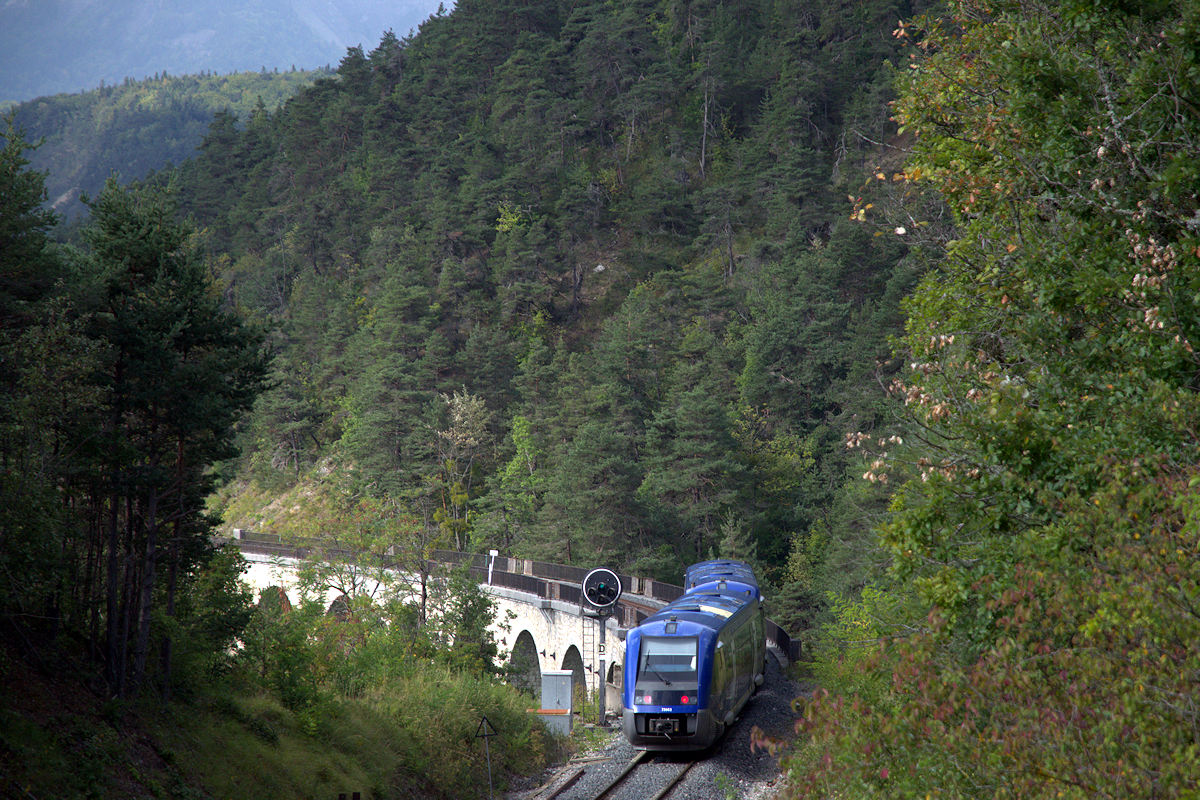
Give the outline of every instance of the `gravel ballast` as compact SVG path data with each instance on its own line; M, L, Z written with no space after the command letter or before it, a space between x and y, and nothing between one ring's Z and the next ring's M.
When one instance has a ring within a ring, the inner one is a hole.
M809 692L811 688L788 678L775 657L769 657L766 680L760 690L744 709L738 720L712 749L703 753L655 754L646 759L610 797L614 800L643 800L654 795L670 777L693 761L695 765L669 796L669 800L723 800L728 797L743 800L766 800L774 795L780 784L779 759L760 749L751 752L750 732L756 726L772 736L788 740L793 737L796 716L791 707L793 699ZM618 721L597 751L579 755L578 766L559 767L548 772L537 785L507 794L506 800L532 800L540 795L541 788L569 769L583 767L585 771L569 788L557 795L556 800L589 800L618 774L637 752L621 735Z

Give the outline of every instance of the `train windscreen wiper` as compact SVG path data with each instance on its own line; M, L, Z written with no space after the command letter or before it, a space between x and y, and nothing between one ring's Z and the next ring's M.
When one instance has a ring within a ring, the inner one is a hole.
M666 678L654 668L647 665L647 669L652 672L667 686L671 686L672 684L670 680Z

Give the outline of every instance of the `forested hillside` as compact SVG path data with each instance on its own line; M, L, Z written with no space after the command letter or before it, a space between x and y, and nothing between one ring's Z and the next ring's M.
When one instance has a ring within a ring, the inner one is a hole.
M51 207L66 220L73 221L85 211L81 196L96 196L111 175L126 183L192 158L217 113L227 113L242 121L278 108L285 100L329 71L266 71L226 75L158 76L81 93L49 96L17 105L11 111L17 127L38 147L28 155L33 168L45 172Z
M1199 560L1200 292L1200 14L1195 3L968 2L943 15L909 20L895 31L911 50L895 111L915 149L903 181L935 187L955 214L956 237L905 303L907 366L893 387L910 420L904 444L854 436L870 454L869 477L899 483L879 539L893 563L888 576L840 610L818 675L826 690L805 705L794 757L791 797L1194 798L1200 785L1200 564Z
M783 2L460 3L451 15L430 19L411 40L387 36L369 53L351 50L330 78L241 130L222 118L177 180L183 205L204 227L232 302L276 331L274 387L257 406L223 508L229 525L273 526L262 507L294 485L318 485L351 508L368 498L390 509L409 540L623 568L674 579L685 561L718 553L747 556L794 596L790 608L821 601L826 585L853 583L870 570L859 545L879 500L845 484L844 432L875 426L891 362L887 337L900 331L899 301L917 274L906 238L852 221L850 195L896 155L888 107L895 22L913 10L906 2Z
M213 463L234 456L236 424L263 388L269 359L262 331L224 303L195 233L162 192L108 183L92 202L78 246L54 243L42 175L28 167L28 142L10 125L0 131L0 451L0 797L329 797L350 785L378 797L478 797L492 773L469 750L478 714L486 714L507 736L491 745L498 783L540 770L553 744L526 710L530 700L502 682L499 646L486 628L496 612L475 583L457 575L432 582L417 608L393 570L377 576L369 593L350 590L331 615L311 581L293 607L278 590L256 599L239 579L246 565L236 547L219 547L205 503L214 486Z
M503 670L486 600L468 578L441 582L429 612L384 565L417 564L437 545L612 567L673 580L687 561L717 553L749 559L770 583L771 615L802 634L819 690L804 700L794 741L751 740L786 755L784 797L1191 798L1200 782L1200 563L1197 559L1200 356L1200 14L1194 2L958 1L946 7L887 2L472 1L429 20L415 36L349 50L337 69L274 111L217 116L197 157L136 191L103 190L79 248L51 245L39 174L25 170L25 141L10 129L1 152L0 372L0 553L5 645L47 673L40 636L90 666L110 697L192 690L227 724L280 752L277 724L313 737L330 710L385 722L375 793L463 796L474 781L458 759L428 764L428 753L464 752L470 729L427 725L410 701L473 709L480 696L519 726L521 699L494 681ZM230 552L212 550L203 497L227 525L328 539L329 549L364 553L353 566L328 558L301 569L308 600L291 613L269 592L252 608ZM31 776L36 753L95 752L94 742L71 729L43 729L57 751L5 723L0 758ZM354 591L331 617L315 599L334 571L373 568L381 594ZM527 722L506 752L509 770L536 770L546 752Z
M1194 4L981 3L970 0L941 13L885 3L592 4L491 7L468 2L406 42L385 39L233 145L264 154L241 164L235 190L218 182L236 151L215 131L184 185L216 252L228 252L228 296L278 329L276 386L258 408L224 505L229 521L250 526L289 518L267 504L293 486L354 508L371 497L417 549L433 541L675 576L684 561L713 553L750 557L776 585L773 613L809 635L823 689L806 708L790 763L794 793L930 797L1188 797L1197 783L1198 575L1196 564L1198 177L1199 18Z

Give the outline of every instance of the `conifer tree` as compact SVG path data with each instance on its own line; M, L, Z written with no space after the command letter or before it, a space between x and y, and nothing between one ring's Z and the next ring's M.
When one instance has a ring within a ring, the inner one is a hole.
M73 521L60 493L62 484L87 469L70 461L74 456L84 460L91 449L78 439L72 444L72 433L88 431L97 400L89 375L95 353L70 315L57 283L68 274L67 266L51 246L49 233L57 218L41 207L45 199L44 175L29 169L28 142L7 116L0 151L0 364L0 537L0 609L18 634L37 621L78 614L80 609L61 595L61 577L67 572L62 553L83 550L70 534Z
M106 348L101 368L106 396L102 435L108 449L99 478L104 489L94 500L103 511L105 573L105 628L107 677L120 696L137 692L145 675L161 562L177 570L181 557L197 555L190 543L208 533L202 502L208 465L232 454L232 426L260 388L265 368L258 335L233 315L222 310L186 227L174 221L166 199L147 192L124 191L111 181L92 205L93 219L86 233L99 286L90 311L90 333Z
M722 519L731 511L736 511L745 487L746 472L738 454L727 409L728 377L710 369L724 360L710 332L698 321L685 333L685 350L671 374L668 392L647 430L645 448L645 476L637 494L650 509L651 520L661 529L676 532L684 543L680 550L681 559L704 559L717 544Z

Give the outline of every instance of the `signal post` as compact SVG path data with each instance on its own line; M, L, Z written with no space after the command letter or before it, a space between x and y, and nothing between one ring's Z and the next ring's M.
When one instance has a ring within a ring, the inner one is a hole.
M622 591L621 582L615 572L606 568L596 568L586 575L581 585L583 603L599 621L599 636L598 645L599 653L598 708L599 723L603 726L606 715L607 676L606 672L606 626L607 618L612 615Z

